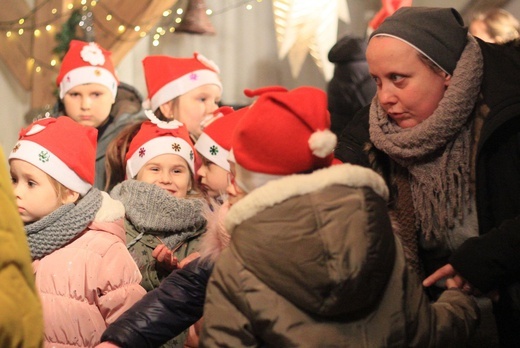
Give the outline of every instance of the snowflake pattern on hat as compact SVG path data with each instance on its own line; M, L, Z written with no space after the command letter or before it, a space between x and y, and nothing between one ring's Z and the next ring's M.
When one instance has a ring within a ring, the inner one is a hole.
M139 149L139 157L144 157L146 153L146 149L143 147Z
M219 150L217 146L214 145L210 147L209 151L211 155L216 156L218 154Z
M44 163L49 161L50 157L50 155L48 151L41 151L39 154L39 160Z

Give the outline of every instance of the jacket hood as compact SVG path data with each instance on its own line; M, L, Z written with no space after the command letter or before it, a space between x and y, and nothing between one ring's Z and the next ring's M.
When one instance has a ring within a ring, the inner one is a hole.
M382 178L370 169L348 164L342 164L307 174L289 176L269 183L253 191L231 207L226 219L227 230L232 234L231 249L242 259L244 265L268 286L305 311L322 316L333 317L348 315L349 319L355 319L368 313L378 304L393 268L395 256L395 242L386 209L387 188Z

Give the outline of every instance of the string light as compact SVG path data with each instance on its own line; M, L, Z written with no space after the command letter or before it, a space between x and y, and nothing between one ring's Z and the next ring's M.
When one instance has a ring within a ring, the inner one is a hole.
M84 13L79 26L84 30L87 37L89 33L93 37L93 23L104 33L112 36L119 41L137 41L147 36L150 30L154 28L155 24L160 23L155 29L152 45L159 46L161 37L167 34L176 32L176 26L182 22L185 11L182 7L173 7L162 12L158 17L149 19L138 24L129 22L123 18L120 18L102 2L94 0L80 0L79 9ZM53 34L56 23L61 23L64 18L69 18L75 6L72 0L65 6L65 10L61 12L55 7L47 9L53 0L42 0L33 9L16 20L0 21L0 32L5 32L5 36L10 39L16 38L21 39L27 34L37 39L41 38L43 33ZM251 3L259 3L263 0L238 0L218 10L207 9L206 14L210 16L215 16L245 5L246 10L251 10L253 7ZM40 73L44 69L55 70L59 62L55 57L46 62L31 56L27 61L31 69ZM106 11L104 23L116 20L117 33L111 30L114 26L107 26L101 21L93 16L92 8L97 6ZM137 37L132 38L125 34L128 28L132 28L137 33ZM42 10L50 11L51 16L36 16ZM18 45L18 49L24 56L28 57L28 52L24 52L23 45ZM50 18L44 22L35 20L43 17ZM13 37L13 32L19 34ZM169 23L164 21L168 19Z

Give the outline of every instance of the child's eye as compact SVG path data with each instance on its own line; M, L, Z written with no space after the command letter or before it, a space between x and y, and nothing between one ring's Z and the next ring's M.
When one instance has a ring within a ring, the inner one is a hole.
M11 182L14 184L16 184L18 180L15 178L11 177Z
M28 182L28 186L30 187L34 187L38 184L34 181L30 180Z

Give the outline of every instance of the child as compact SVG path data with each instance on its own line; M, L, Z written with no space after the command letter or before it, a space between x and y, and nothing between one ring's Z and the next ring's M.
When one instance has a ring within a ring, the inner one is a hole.
M206 204L196 189L196 183L194 179L194 169L195 153L186 128L176 120L169 122L161 121L147 110L150 120L143 123L131 141L126 156L126 180L114 187L110 194L114 198L123 202L126 210L126 218L127 246L138 265L143 276L142 285L148 292L158 286L161 281L176 265L176 260L181 261L188 255L195 251L199 238L205 230L206 221L202 214ZM157 246L161 247L154 252Z
M44 317L46 346L67 346L90 347L98 343L104 329L145 294L145 290L139 285L141 278L138 268L125 247L125 237L123 225L124 209L121 203L112 199L105 193L93 188L97 129L81 125L70 118L62 116L57 118L48 118L37 121L21 131L19 139L9 157L10 170L19 212L25 227L33 261L37 289L42 301Z
M61 65L59 74L56 81L59 88L59 95L62 106L61 115L66 115L82 125L91 126L98 129L97 151L95 159L96 166L95 187L99 189L104 189L106 180L105 173L105 154L108 143L119 133L124 126L142 117L139 113L131 113L119 112L117 117L110 116L112 106L116 100L119 82L111 58L111 53L93 42L88 43L76 40L72 40Z
M215 265L207 287L201 344L208 347L221 346L326 347L461 346L473 330L478 319L478 311L472 299L457 289L447 290L435 304L431 305L414 273L406 265L401 245L394 236L386 209L388 190L382 178L369 169L347 164L331 166L336 138L329 129L330 123L325 92L311 87L301 87L290 91L264 89L247 93L251 96L260 95L247 111L234 131L232 155L236 163L230 167L236 178L232 182L233 190L228 190L231 207L225 221L226 229L232 237L229 247L222 252Z
M202 164L197 173L199 175L201 187L203 191L209 198L221 203L225 200L225 191L228 185L230 172L229 163L227 159L231 146L231 139L234 128L240 119L244 109L234 112L232 108L225 106L216 110L212 119L207 122L204 127L203 132L195 144L195 148L202 158Z
M144 58L143 65L148 94L148 105L160 120L178 120L186 126L193 140L197 139L202 132L201 123L217 109L222 93L222 86L219 75L219 69L214 63L198 53L194 53L193 58L181 58L165 56L148 56Z

